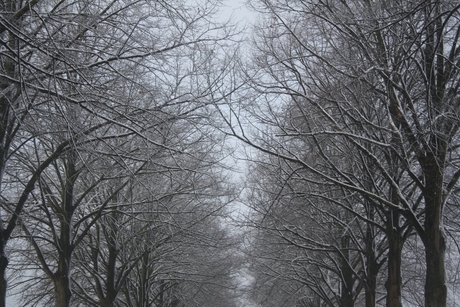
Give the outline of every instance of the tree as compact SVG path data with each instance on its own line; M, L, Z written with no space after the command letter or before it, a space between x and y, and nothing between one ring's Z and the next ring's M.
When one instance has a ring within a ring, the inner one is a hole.
M39 186L41 192L51 189L53 193L68 192L68 200L60 199L63 204L70 204L78 200L72 190L82 188L78 179L81 171L88 171L81 159L92 146L97 151L103 145L104 154L123 164L127 153L136 153L136 146L141 143L150 150L162 149L173 157L176 152L183 152L189 140L211 142L212 136L205 137L203 126L210 111L205 105L220 99L213 89L217 81L209 79L209 64L216 61L214 49L232 34L221 25L212 23L210 17L216 10L216 2L189 5L179 1L142 2L138 1L7 1L1 2L0 33L1 38L0 109L1 116L0 139L0 182L3 212L1 218L5 225L0 225L0 306L4 306L7 286L5 272L8 262L6 247L25 207L30 215L40 210L34 201L43 199L33 192L35 186ZM177 123L187 118L193 129L170 148L148 134L153 131L166 139L170 121ZM69 183L60 187L51 183L62 175ZM202 153L185 152L189 158L204 159L208 157ZM74 208L66 208L67 219L74 219ZM19 161L24 168L20 170L10 161ZM65 284L67 294L63 304L68 305L69 290ZM200 160L207 166L217 161ZM56 174L52 175L46 170L53 167ZM224 66L218 77L226 75ZM67 268L58 271L66 275ZM219 146L209 147L218 152ZM41 203L44 212L49 209ZM69 257L61 262L68 264ZM86 187L89 194L93 187ZM126 167L127 172L134 170Z
M328 190L322 191L322 184L316 184L322 179L309 180L302 169L275 157L259 158L251 172L250 187L252 191L247 201L255 213L250 219L250 223L257 233L254 239L254 274L262 278L264 274L286 281L287 285L292 287L293 281L299 285L292 288L291 297L297 298L305 304L335 306L352 306L365 303L367 307L375 305L377 286L377 274L384 263L387 246L384 233L385 228L372 212L368 211L370 206L356 195L346 195L342 189L329 185ZM313 163L314 157L306 158ZM371 224L370 217L375 218Z
M252 129L260 134L249 135L239 116L243 112L233 109L232 117L225 115L232 135L263 152L280 158L306 171L305 181L314 181L323 186L321 192L332 186L346 191L345 195L357 194L376 210L376 214L385 215L387 235L394 260L398 258L405 238L414 230L423 242L426 262L425 306L446 306L447 291L445 273L445 238L443 223L445 204L451 201L459 180L458 147L459 73L457 69L460 31L458 3L448 1L414 1L406 2L358 1L341 2L281 1L253 1L255 7L268 17L255 42L254 68L246 72L258 98L255 103L246 103L244 111L251 116ZM394 297L398 300L398 276L393 276L397 281L389 283L388 298ZM337 152L354 157L352 166L342 163L333 156ZM303 144L308 144L309 154L317 157L313 161L305 159ZM265 124L276 128L268 136L262 128ZM296 109L291 117L279 116L292 109Z

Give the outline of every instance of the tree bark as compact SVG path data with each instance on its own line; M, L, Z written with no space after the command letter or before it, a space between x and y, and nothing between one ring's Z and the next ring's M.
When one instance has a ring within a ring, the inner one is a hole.
M69 307L70 305L71 297L72 295L70 285L70 277L68 273L67 274L60 272L60 273L55 275L54 283L55 289L55 291L56 307ZM62 268L63 270L66 268Z
M442 213L443 209L442 196L442 191L443 177L442 172L443 166L432 156L431 162L425 171L426 176L425 197L425 235L422 239L424 243L427 269L426 270L425 299L425 307L445 307L447 303L447 290L445 278L445 253L446 247L444 234L442 228Z
M69 307L72 295L70 279L71 260L73 251L72 238L73 229L72 224L72 218L75 210L74 203L74 189L78 174L75 163L77 158L75 151L70 151L67 157L65 175L65 184L63 194L62 212L60 220L60 237L58 241L59 245L59 259L58 268L54 279L56 299L56 307Z
M6 269L8 265L8 259L6 255L5 254L5 243L2 236L0 243L0 307L6 307L6 298L7 286L6 273Z
M445 282L445 268L444 264L445 252L445 244L443 235L439 230L434 227L428 231L431 232L426 235L431 238L427 240L428 242L425 246L425 251L427 268L425 290L425 307L445 307L447 304L447 288Z
M368 265L366 280L365 295L365 306L368 307L375 307L377 277L378 269L375 268L379 265L375 262L370 262Z
M386 305L388 307L402 307L401 297L402 297L401 291L402 287L401 268L401 256L403 245L403 239L400 234L399 219L400 214L393 210L391 210L387 216L387 227L388 249L388 277L385 286L387 290Z
M108 261L106 265L107 271L106 289L106 293L99 293L100 299L100 307L114 307L116 296L117 298L118 292L115 282L116 278L116 270L117 256L118 252L116 242L113 233L117 233L116 225L110 225L108 230L105 230L106 234L107 245L109 255L108 256Z
M10 96L14 95L13 91L9 91L7 90L11 83L6 80L0 80L0 92L2 92L0 99L0 195L3 195L3 178L12 138L13 136L12 129L15 123L15 117L10 115L11 109L10 101L12 101ZM5 307L6 305L7 282L6 275L6 269L8 265L8 258L5 250L8 239L8 235L5 235L5 229L2 222L4 218L0 207L0 307ZM8 76L14 76L16 68L15 62L7 57L2 57L1 59L2 73ZM7 45L11 50L15 50L15 46L17 43L17 39L9 33L5 33L8 37ZM13 11L15 2L11 1L5 1L1 8L4 12ZM15 58L13 52L6 52L10 54L11 58Z
M66 225L61 225L62 228L61 233L60 244L61 249L59 252L59 256L58 269L54 276L56 307L69 307L71 299L72 294L71 290L70 275L72 248L70 244L71 232L70 227L71 229L70 223ZM70 219L66 218L66 221L70 221Z
M379 270L380 272L381 265L378 261L375 248L376 248L375 227L367 222L366 227L365 244L366 248L365 252L366 258L366 264L365 287L365 307L375 307L376 303L376 299L377 277ZM376 209L370 202L366 202L367 212L367 218L372 221L374 221L374 217L376 213Z
M353 288L354 281L353 278L353 271L351 267L350 260L350 239L349 235L345 234L341 239L342 257L341 265L342 277L341 292L340 303L340 307L354 307Z

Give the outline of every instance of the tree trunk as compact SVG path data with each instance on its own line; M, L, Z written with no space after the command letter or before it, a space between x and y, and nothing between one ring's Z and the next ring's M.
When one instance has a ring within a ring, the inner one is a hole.
M445 307L447 302L447 290L445 278L445 238L442 230L443 208L443 188L447 151L451 141L449 136L457 124L458 118L453 120L449 119L444 114L454 106L448 106L449 100L443 99L448 91L446 85L448 80L444 50L444 35L443 2L439 1L425 7L425 11L427 23L426 30L426 40L424 54L425 73L428 78L427 91L430 106L429 113L431 121L431 134L429 139L426 155L421 161L425 182L423 193L425 204L425 216L424 227L425 232L422 238L425 248L426 264L425 307ZM443 121L438 120L439 115L444 117Z
M379 270L377 262L371 260L373 259L367 259L372 261L368 264L366 280L365 297L365 306L368 307L375 307L376 295L377 274Z
M401 272L401 256L403 245L403 239L401 236L399 224L399 213L393 210L391 210L387 216L387 227L388 249L388 277L385 286L387 290L386 305L388 307L402 307L401 296L402 283Z
M70 278L69 274L61 274L61 273L55 275L54 286L55 284L55 291L56 307L69 307L72 294L70 288Z
M6 269L8 265L8 259L6 255L4 250L6 241L5 243L3 239L4 238L0 238L1 242L0 243L0 307L6 307L6 298L7 286L6 273Z
M350 265L350 237L346 234L341 238L342 258L341 265L342 277L341 292L340 303L340 307L354 307L353 288L354 281L353 280L353 271Z
M442 166L433 158L431 164L432 169L428 168L425 172L426 176L425 196L425 238L422 237L425 248L426 263L427 267L426 273L425 296L425 307L445 307L447 303L447 290L445 278L445 252L446 248L444 235L442 229L442 211L443 207L442 200L442 185L443 181L442 170Z
M11 140L14 134L12 131L15 123L15 116L10 116L12 98L15 95L14 90L7 90L11 83L5 78L0 79L0 90L2 93L0 99L0 196L3 196L3 177L6 166L7 158L11 144ZM6 269L8 265L8 260L5 249L8 239L8 235L5 235L5 229L2 222L4 218L0 207L0 307L5 307L6 305L7 282L6 275ZM2 73L8 76L14 76L16 68L15 62L7 57L2 57L1 61L2 69ZM3 12L15 11L15 2L10 0L11 1L4 1L0 7ZM7 45L12 50L16 50L17 38L13 35L7 32L8 40ZM6 53L10 53L11 58L14 58L14 52L4 52Z
M149 283L150 285L149 266L150 261L149 257L149 253L145 252L141 264L140 280L139 293L138 297L140 301L140 307L147 307L150 301L149 294ZM158 306L162 306L161 302Z
M376 298L377 276L381 266L378 262L376 255L375 245L375 238L374 227L369 222L366 226L366 235L365 239L366 251L366 264L365 287L365 307L375 307L376 302ZM374 222L375 208L372 204L367 203L367 218Z
M67 225L61 225L61 237L59 241L61 249L59 252L59 256L58 269L54 276L56 307L69 307L71 299L72 294L71 290L70 275L70 269L72 250L70 243L70 234L71 232L70 219L65 219L68 221Z
M73 230L72 223L72 219L75 208L74 207L74 189L78 174L75 164L76 158L76 151L72 151L68 153L68 159L66 165L65 182L62 207L64 214L61 215L60 222L60 238L58 239L59 245L59 258L58 269L55 275L54 284L55 282L56 307L69 307L72 294L71 289L70 276L71 262L73 250L72 241L72 236Z
M117 250L115 238L112 237L112 232L117 232L116 225L110 225L109 230L106 230L107 236L107 240L109 256L108 262L106 266L107 267L107 271L106 290L105 297L100 300L100 307L114 307L115 300L117 296L118 292L116 288L115 282L116 278L116 263L118 251ZM103 297L103 293L101 293L100 296Z
M445 249L445 244L443 235L440 230L433 229L429 235L426 236L430 236L433 238L427 240L428 242L425 246L425 251L427 268L425 290L425 307L445 307L447 303L447 288L445 282L445 269L444 265Z

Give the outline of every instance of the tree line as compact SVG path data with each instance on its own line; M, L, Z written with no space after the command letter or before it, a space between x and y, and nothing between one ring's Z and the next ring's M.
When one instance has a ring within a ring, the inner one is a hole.
M455 1L291 1L262 0L250 2L263 19L255 29L249 60L242 78L246 78L247 88L241 103L233 103L227 132L257 150L249 174L247 200L252 212L247 222L251 232L252 245L248 246L254 281L252 289L254 301L261 306L422 306L433 307L458 305L459 230L458 225L460 161L459 157L460 87L460 5Z
M60 0L32 1L1 1L0 150L1 215L0 236L0 306L5 306L8 295L11 304L25 306L235 306L233 300L236 287L232 277L235 271L234 238L221 226L227 204L233 199L234 192L221 161L225 158L224 137L211 131L214 109L210 107L220 99L217 89L225 78L227 68L214 51L234 35L211 17L217 10L217 2L196 3L180 1L64 1Z
M457 306L460 300L458 289L459 268L460 124L460 5L455 1L384 1L376 0L310 1L252 0L246 1L258 18L243 37L236 26L215 19L225 1L1 0L0 30L0 307L7 305L7 298L23 306L229 306L392 306ZM249 154L241 159L248 167L243 184L237 184L229 163L236 141ZM246 219L229 226L235 200L249 207Z

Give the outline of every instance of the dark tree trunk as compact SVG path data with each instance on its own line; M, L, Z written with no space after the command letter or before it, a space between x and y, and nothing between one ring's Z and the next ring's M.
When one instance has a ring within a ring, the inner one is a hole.
M6 298L7 286L6 273L6 269L8 265L8 259L5 254L5 243L3 239L3 235L2 235L0 243L0 307L6 307Z
M425 245L425 251L427 268L425 290L425 307L445 307L447 304L447 288L445 282L445 268L444 264L445 248L444 238L440 230L432 229L429 234L427 231L427 236L431 237Z
M377 276L380 269L381 265L378 261L376 254L375 234L375 230L374 226L367 222L366 229L365 245L366 247L365 251L366 261L365 290L365 307L375 307L376 303L376 298ZM375 208L372 204L367 204L367 218L374 222Z
M379 270L379 266L377 262L376 263L375 258L368 258L367 273L366 280L365 297L365 301L366 307L375 307L376 301L376 293L377 275Z
M0 80L0 90L2 93L0 96L0 196L3 195L3 176L5 169L11 143L13 136L13 128L15 124L15 117L10 115L11 109L11 102L14 95L16 95L14 90L6 90L12 85L5 77L5 79ZM6 305L7 282L6 275L6 269L8 265L8 258L5 250L9 235L5 233L5 229L2 221L4 218L0 208L0 307L5 307ZM11 59L14 58L14 54L10 51L11 60L7 57L2 57L0 60L1 70L2 74L13 77L15 74L16 67L15 62ZM10 0L11 1L4 1L0 7L3 12L11 12L15 10L15 2ZM4 33L8 40L7 45L12 50L16 50L17 38L9 33ZM3 33L5 29L3 28L1 32Z
M75 209L74 204L74 189L78 174L75 163L77 156L75 150L68 153L66 164L65 183L63 196L62 209L63 213L60 217L60 238L58 239L59 247L59 259L58 268L54 279L56 299L56 307L69 307L72 295L70 279L71 263L73 250L72 237L73 234L72 219Z
M67 226L62 225L61 236L60 241L61 249L59 257L58 269L54 276L55 295L56 303L56 307L69 307L71 299L72 294L71 290L70 275L71 262L72 248L70 244L70 234L71 230L70 224L66 225Z
M100 295L101 298L100 303L100 307L114 307L116 296L117 298L118 293L115 282L116 280L116 262L118 253L115 239L113 233L117 233L116 225L110 225L109 229L105 230L106 234L108 247L109 257L108 261L106 265L107 269L106 291L105 298L102 292Z
M446 247L444 234L442 230L442 214L443 208L442 197L443 185L442 166L435 158L431 158L431 162L425 172L426 176L425 197L425 235L422 239L425 247L426 265L427 265L425 291L425 307L445 307L447 303L447 290L445 278L445 253Z
M425 210L424 233L421 237L425 247L426 264L425 307L445 307L447 303L447 290L445 278L445 238L442 230L443 208L443 189L447 150L451 141L449 135L458 129L458 118L451 119L443 114L450 111L453 106L449 105L452 101L444 99L448 91L446 86L449 76L446 70L451 64L445 61L444 47L444 32L443 1L438 1L426 6L425 11L427 23L426 30L426 40L424 54L425 73L428 78L427 83L428 88L427 97L429 105L430 127L431 133L425 155L421 160L425 183L423 194L425 202ZM437 120L441 115L444 120Z
M62 273L60 272L61 273L55 275L54 285L55 287L55 291L56 307L69 307L70 305L71 297L72 295L70 285L70 278L69 274Z
M353 287L354 281L353 270L350 263L350 238L348 235L344 235L341 239L342 256L341 267L342 277L341 292L340 303L340 307L354 307Z
M140 282L141 284L139 287L139 294L138 296L140 300L140 307L145 307L149 306L150 299L149 294L150 278L149 274L150 260L149 253L145 252L141 262ZM163 306L160 303L159 306Z
M401 255L404 241L401 235L401 230L399 224L400 214L392 209L387 216L387 228L388 250L388 277L385 285L387 290L386 305L388 307L402 307L401 296L402 283L401 272Z

